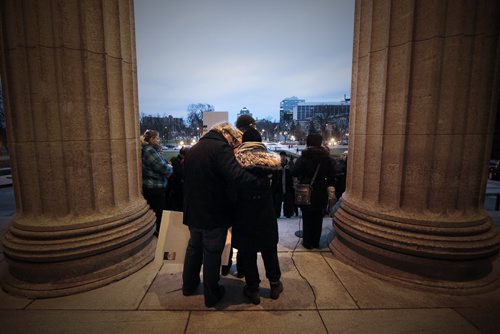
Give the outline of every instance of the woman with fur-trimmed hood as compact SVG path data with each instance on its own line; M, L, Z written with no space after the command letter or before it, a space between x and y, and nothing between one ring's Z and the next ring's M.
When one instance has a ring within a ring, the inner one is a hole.
M281 274L278 258L277 247L279 237L277 219L275 215L271 188L269 187L265 190L257 190L251 189L241 191L236 202L236 219L233 226L232 235L232 246L238 249L240 260L244 269L246 285L244 289L244 294L253 304L260 304L259 287L260 280L257 265L257 252L261 252L266 271L266 277L270 280L271 298L277 299L282 291L283 286L280 280ZM266 147L261 141L261 137L258 131L251 127L244 132L242 139L243 143L239 148L236 154L236 160L244 168L263 179L270 179L270 175L280 167L281 159L278 154L267 151Z

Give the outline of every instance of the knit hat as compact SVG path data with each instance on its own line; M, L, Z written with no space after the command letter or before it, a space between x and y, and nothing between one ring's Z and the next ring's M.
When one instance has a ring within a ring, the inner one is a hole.
M259 132L255 128L251 127L249 127L243 134L242 138L242 142L261 142L262 140L262 138Z
M244 115L239 116L235 124L235 125L239 130L244 131L251 127L252 127L255 125L255 121L253 117L249 115L244 114Z
M306 139L306 145L309 146L321 146L323 141L323 137L319 134L309 134Z

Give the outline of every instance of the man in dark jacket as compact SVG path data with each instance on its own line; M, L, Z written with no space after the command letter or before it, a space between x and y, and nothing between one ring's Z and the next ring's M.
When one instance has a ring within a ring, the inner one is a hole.
M273 196L275 213L277 218L280 218L282 209L286 218L290 218L294 212L294 201L293 180L290 165L286 154L283 150L281 153L280 151L281 163L281 168L274 172L272 183L273 191Z
M184 174L184 159L186 155L190 148L190 146L184 146L179 150L179 154L171 159L171 164L173 168L173 172L169 179L169 181L167 193L166 210L177 211L183 211L183 202Z
M228 227L232 224L232 204L227 191L229 185L238 188L266 187L264 183L251 173L245 170L237 163L233 150L241 143L241 132L227 123L223 123L214 127L191 148L184 161L185 180L184 187L184 224L189 226L190 238L187 248L183 274L183 295L190 295L195 292L200 282L200 270L203 263L203 281L205 304L208 308L213 306L224 296L224 287L219 285L220 275L221 257L225 242Z
M332 187L330 192L332 192L335 178L334 163L329 154L328 150L322 146L323 137L319 134L309 134L306 139L307 148L298 159L293 170L292 174L299 179L299 183L310 184L318 167L318 171L316 177L312 186L311 201L310 205L301 206L303 222L303 246L308 249L319 248L319 242L321 235L323 218L329 195L328 188Z

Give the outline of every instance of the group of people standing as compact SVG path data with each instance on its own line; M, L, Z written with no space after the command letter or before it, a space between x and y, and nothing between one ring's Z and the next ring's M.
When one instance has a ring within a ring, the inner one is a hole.
M260 252L265 266L266 276L270 283L270 298L278 299L283 290L277 247L279 237L277 220L281 211L281 203L291 203L283 197L288 193L286 187L292 184L292 176L302 183L307 183L316 175L312 188L311 206L302 207L304 231L302 244L307 248L318 248L322 227L322 221L328 197L326 189L333 186L335 173L328 151L322 145L322 136L310 134L307 138L307 147L292 168L286 165L285 157L267 150L251 116L239 116L235 127L226 122L213 127L183 156L179 166L182 174L183 206L183 223L189 227L190 238L187 246L183 272L183 295L188 296L194 294L201 282L200 271L203 265L203 286L205 305L212 308L224 297L224 286L220 285L221 257L225 244L228 228L232 226L232 247L238 249L237 264L239 277L245 277L244 295L254 304L260 304L260 279L257 264L257 253ZM157 217L157 232L161 218L159 199L154 198L166 184L167 180L176 174L175 168L163 159L153 132L150 138L147 130L144 136L143 159L144 195ZM284 216L292 216L295 207L284 204ZM281 193L282 198L277 198L277 193ZM167 195L164 191L163 204ZM279 214L276 206L279 200ZM151 169L157 173L154 177Z

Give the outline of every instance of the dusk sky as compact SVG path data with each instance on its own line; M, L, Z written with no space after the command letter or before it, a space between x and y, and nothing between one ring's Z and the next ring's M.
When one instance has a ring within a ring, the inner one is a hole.
M208 103L214 105L216 111L229 111L229 121L234 122L240 109L246 106L256 118L267 118L279 120L279 102L287 97L296 96L309 102L340 101L346 93L350 97L354 1L341 0L135 0L135 10L140 113L169 115L186 118L188 105L192 103Z

